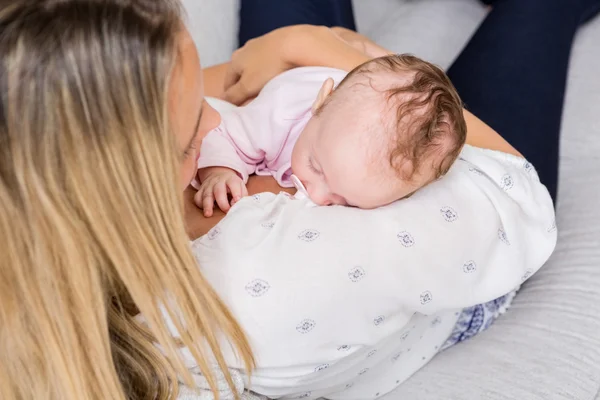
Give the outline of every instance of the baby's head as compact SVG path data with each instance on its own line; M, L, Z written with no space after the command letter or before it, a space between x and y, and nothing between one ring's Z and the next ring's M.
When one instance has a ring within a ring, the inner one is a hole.
M331 78L325 82L313 106L314 115L298 139L292 154L292 170L305 186L312 201L322 205L337 204L354 206L367 209L379 207L405 197L445 174L459 155L466 138L466 127L461 100L451 82L442 70L429 63L409 55L390 55L366 62L351 71L334 91Z

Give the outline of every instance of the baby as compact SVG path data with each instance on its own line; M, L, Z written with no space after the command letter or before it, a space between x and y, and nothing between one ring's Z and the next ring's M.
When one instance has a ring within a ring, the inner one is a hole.
M405 197L445 174L458 156L466 140L466 128L461 100L447 76L438 67L410 55L389 55L368 61L347 74L343 71L321 67L296 68L280 75L269 82L254 101L247 106L223 113L221 125L209 133L203 142L198 167L198 175L201 185L195 199L196 204L203 209L206 216L212 215L215 202L225 212L247 193L245 185L250 174L272 175L283 188L296 186L303 191L318 205L342 205L368 209L380 207Z

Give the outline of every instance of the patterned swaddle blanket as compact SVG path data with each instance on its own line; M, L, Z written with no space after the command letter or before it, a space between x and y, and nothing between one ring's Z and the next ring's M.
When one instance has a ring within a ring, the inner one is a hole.
M492 301L463 309L453 330L449 338L442 347L440 351L443 351L459 343L469 339L486 330L491 326L498 317L507 311L518 290L516 290L510 293ZM209 387L208 382L197 367L192 370L198 389L194 390L182 385L179 393L178 400L214 400L215 398ZM237 393L240 397L240 400L267 400L267 397L263 396L244 390L244 379L241 373L234 369L229 369L235 384ZM216 369L214 371L217 381L219 392L219 399L224 400L234 400L235 396L228 386L223 374L220 370Z
M193 249L207 279L231 309L247 332L261 361L261 371L253 377L253 388L269 396L291 398L376 398L393 390L439 351L469 338L486 329L510 305L515 287L526 280L547 260L556 243L553 204L531 165L521 158L465 146L460 159L445 180L437 181L406 202L399 202L370 213L343 207L325 208L309 207L306 201L282 195L268 194L246 198L238 203L224 220L207 235L194 242ZM420 335L409 336L411 343L398 345L394 335L403 335L414 318ZM357 350L349 356L338 353L347 343L358 344ZM453 250L464 242L475 243L467 255ZM328 246L327 237L345 245L344 251ZM384 240L356 233L354 227L360 227L361 232L377 232ZM242 368L234 354L230 354L228 366ZM395 268L389 269L389 259L404 261ZM284 264L276 261L289 254L296 254ZM418 238L427 238L429 243L436 243L434 253L427 241L419 242ZM427 321L439 313L449 317ZM212 399L208 392L195 399ZM362 310L363 318L356 318L356 310ZM398 362L397 354L408 360ZM475 197L490 201L474 202Z

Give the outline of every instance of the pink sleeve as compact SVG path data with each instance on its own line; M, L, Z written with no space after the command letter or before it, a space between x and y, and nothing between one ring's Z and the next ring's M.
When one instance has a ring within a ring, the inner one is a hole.
M237 172L246 184L249 176L257 171L277 148L281 147L281 143L285 140L285 133L293 121L285 121L281 124L273 124L273 116L276 112L276 103L273 92L267 92L261 95L248 106L240 107L221 113L222 122L217 128L210 132L203 141L201 148L201 155L198 161L198 169L217 166L230 168Z
M244 181L246 183L250 174L254 173L256 165L260 162L262 158L258 151L249 155L254 157L244 156L244 150L248 153L247 149L242 149L238 143L240 138L233 137L227 129L224 122L219 127L210 132L204 139L201 146L201 155L198 161L198 169L213 167L226 167L232 169L237 172Z

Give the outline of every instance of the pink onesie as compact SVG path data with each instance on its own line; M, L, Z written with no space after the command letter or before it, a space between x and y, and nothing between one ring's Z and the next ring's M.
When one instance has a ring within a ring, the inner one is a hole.
M322 67L302 67L285 72L267 83L257 98L246 106L229 110L221 113L222 122L218 127L210 132L202 142L201 155L198 162L198 168L221 166L230 168L238 172L246 183L250 174L265 175L272 175L282 187L293 187L291 180L291 157L293 148L300 134L312 116L311 108L323 83L329 78L333 79L336 85L347 75L346 71Z

